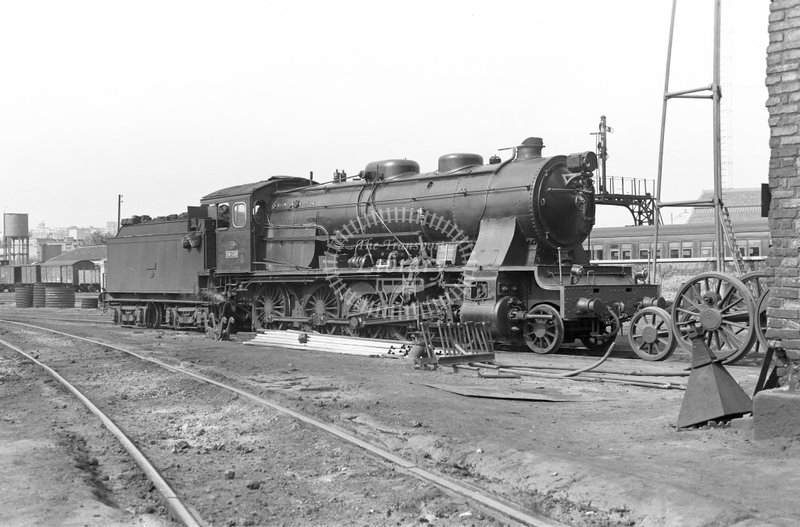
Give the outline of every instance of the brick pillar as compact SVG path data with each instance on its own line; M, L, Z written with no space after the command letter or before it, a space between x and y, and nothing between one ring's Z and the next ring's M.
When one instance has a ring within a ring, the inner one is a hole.
M769 182L772 198L769 216L772 244L767 262L767 272L773 282L767 308L768 326L767 337L772 345L782 347L787 351L777 357L782 385L789 381L789 375L800 371L800 213L800 107L800 0L772 0L770 7L769 24L770 43L767 50L766 83L769 95L766 105L769 112L771 158L769 168Z

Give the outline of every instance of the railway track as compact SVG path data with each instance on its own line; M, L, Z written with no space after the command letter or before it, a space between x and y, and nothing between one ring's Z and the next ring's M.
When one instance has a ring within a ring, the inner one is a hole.
M97 370L86 365L113 362L118 386L126 386L122 379L130 376L132 371L144 372L135 379L149 378L151 386L182 386L182 392L191 392L201 399L209 397L220 403L221 393L227 393L238 404L246 400L251 409L255 406L274 414L267 421L272 422L279 415L289 417L295 422L314 429L318 433L344 442L351 451L345 457L349 459L359 456L358 452L367 453L369 458L364 465L376 473L384 473L388 467L396 476L388 479L395 489L401 479L400 486L411 489L420 485L409 482L411 478L438 489L446 499L468 500L473 506L503 521L535 526L558 525L558 523L524 506L505 500L472 485L430 470L345 430L246 389L235 386L228 381L215 379L180 366L173 365L143 352L38 325L5 319L5 323L21 328L23 333L32 331L34 340L41 340L41 335L45 333L59 342L68 341L79 344L71 347L60 344L61 352L49 348L47 352L39 351L42 362L54 364L75 385L83 385L91 391L107 398L101 405L110 406L119 411L107 392L97 389ZM146 455L173 469L168 475L178 482L177 488L185 494L189 503L197 499L197 489L186 483L197 475L174 469L171 456L145 445ZM176 510L189 510L186 506L180 505L175 492L168 489L164 495L167 503L175 503ZM192 521L204 522L210 518L195 519L191 513L174 513L187 525L193 525ZM376 494L381 490L383 477L369 477L370 485ZM169 405L159 408L155 399L149 413L168 413L174 410ZM120 419L127 422L127 428L137 429L137 420L121 414ZM201 511L220 504L218 498L215 503L194 503L194 507ZM132 441L142 443L147 441L147 434L138 434ZM184 447L180 441L173 441L170 453L175 454L175 444L180 449ZM216 523L223 514L217 512L209 520ZM202 388L188 387L186 383L202 383ZM20 347L3 342L10 348L22 353ZM127 389L141 391L141 387L132 385ZM213 493L222 493L225 488L216 488ZM153 373L153 365L158 366L160 373ZM121 364L121 357L127 357L126 365ZM108 385L110 379L104 377L103 384ZM191 404L191 398L186 398L185 403Z

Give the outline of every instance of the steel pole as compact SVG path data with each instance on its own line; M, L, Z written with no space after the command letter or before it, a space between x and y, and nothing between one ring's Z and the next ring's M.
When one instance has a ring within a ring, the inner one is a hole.
M665 131L667 111L667 105L669 98L669 85L671 61L671 57L673 45L674 28L677 0L673 0L672 5L665 72L664 89L664 93L662 105L662 114L659 147L657 175L655 194L655 220L652 267L651 278L655 281L657 274L658 245L659 241L659 228L661 221L661 197L663 166Z
M715 224L717 244L716 259L716 270L724 273L724 259L725 253L724 236L722 222L722 183L721 150L721 119L720 114L721 104L720 74L721 4L721 0L715 0L714 11L714 31L713 64L712 98L713 102L713 150L714 172L714 192Z

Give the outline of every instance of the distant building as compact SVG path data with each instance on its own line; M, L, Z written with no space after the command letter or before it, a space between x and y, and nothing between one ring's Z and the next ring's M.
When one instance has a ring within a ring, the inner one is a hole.
M82 240L91 233L93 229L91 227L87 228L70 227L67 231L67 236L72 238L74 240Z
M761 218L761 192L760 188L744 188L740 189L722 189L722 199L724 204L728 210L734 225L738 222L753 221L757 220ZM687 223L713 223L715 209L711 207L699 207L693 209ZM711 201L713 197L713 190L703 190L698 200ZM767 219L762 220L766 225Z

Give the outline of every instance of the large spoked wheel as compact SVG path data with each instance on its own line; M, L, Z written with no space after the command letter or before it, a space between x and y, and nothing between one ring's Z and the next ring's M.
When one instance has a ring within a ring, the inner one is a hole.
M252 318L255 329L284 329L287 325L283 322L278 322L274 321L274 317L283 317L288 316L291 312L289 295L285 287L275 284L268 284L259 289L253 302L253 311Z
M392 324L391 321L393 320L410 318L416 314L418 308L416 302L413 298L409 299L404 298L403 294L398 292L393 294L386 302L387 306L387 317L390 321L385 327L385 337L391 339L401 341L407 341L411 339L412 327L417 324L409 323Z
M346 299L345 312L345 316L350 323L345 327L348 335L369 338L379 338L382 329L380 325L364 325L368 320L381 317L383 309L381 300L373 286L365 282L359 282L350 286L350 298Z
M673 304L672 314L674 329L682 346L691 349L691 342L687 335L693 329L703 336L706 344L718 359L727 364L731 364L744 357L751 348L756 338L755 308L753 299L748 287L735 277L720 272L707 272L699 275L684 284L678 293Z
M741 281L747 286L751 293L756 307L756 335L757 339L753 349L756 352L765 352L768 347L766 336L767 322L766 310L767 306L766 297L769 291L769 286L767 282L767 277L765 271L755 271L742 276Z
M304 291L301 299L301 303L305 316L309 318L312 322L312 328L321 333L335 334L339 326L327 323L328 320L339 317L341 313L341 303L335 292L326 284L317 284L311 286Z
M677 339L672 327L672 318L666 310L656 307L645 307L637 312L631 319L629 328L628 337L632 350L642 359L650 361L658 361L667 359L675 350L677 346Z
M765 351L769 349L768 341L766 337L767 327L767 316L766 318L767 302L769 297L770 289L765 289L759 298L756 307L756 311L759 315L756 319L756 331L757 341L763 351Z
M558 310L547 304L539 304L530 309L527 315L524 323L523 332L525 341L529 349L535 353L541 354L545 354L553 352L560 348L564 337L564 325Z
M604 352L608 350L615 340L621 326L618 315L612 310L608 309L604 318L599 318L592 321L592 328L590 334L579 337L581 341L587 349L594 352L599 351Z

